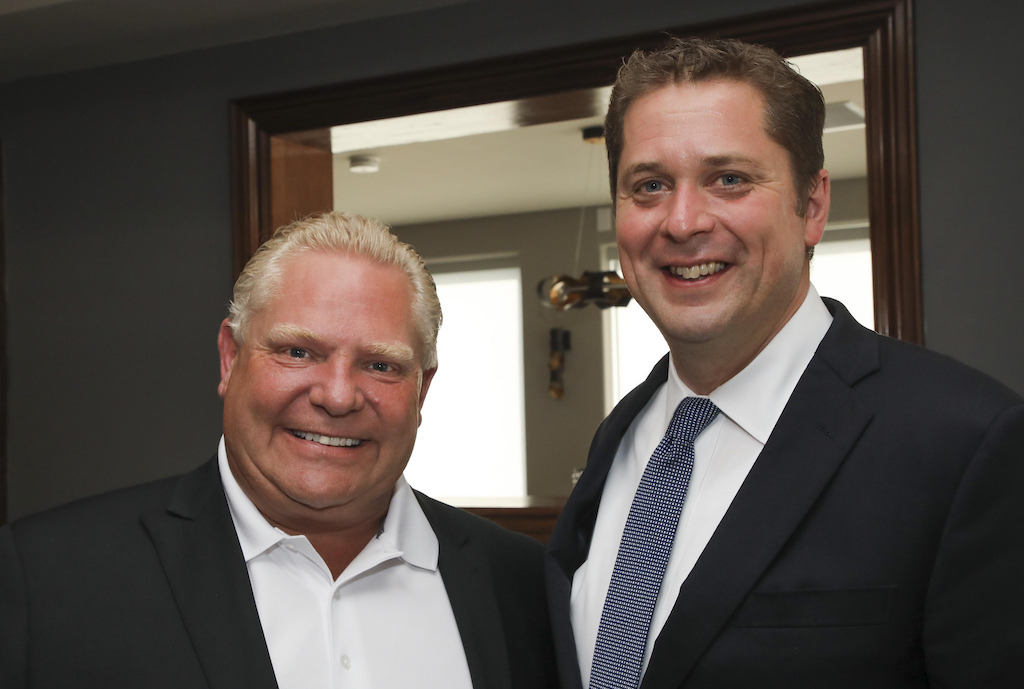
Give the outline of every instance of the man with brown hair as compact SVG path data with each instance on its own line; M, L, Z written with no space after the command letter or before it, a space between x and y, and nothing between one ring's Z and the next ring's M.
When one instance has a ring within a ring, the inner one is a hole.
M563 687L599 689L646 687L1018 687L1024 679L1024 594L1024 401L1001 385L946 357L878 335L858 325L840 303L819 297L809 280L809 260L827 221L831 193L821 145L825 106L819 91L771 50L730 40L674 40L660 50L635 54L622 66L605 125L620 261L628 288L665 336L669 352L644 383L624 398L597 431L586 467L548 544L548 585Z

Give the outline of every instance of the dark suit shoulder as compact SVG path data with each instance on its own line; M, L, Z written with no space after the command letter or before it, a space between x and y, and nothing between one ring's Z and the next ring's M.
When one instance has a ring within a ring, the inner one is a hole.
M959 397L968 405L982 405L1002 408L1024 403L1024 399L1005 385L987 374L944 354L892 338L880 336L880 361L883 369L890 370L912 382L911 390Z
M6 527L26 573L31 576L30 587L41 590L51 587L62 590L68 589L67 574L73 571L80 582L96 586L109 586L109 582L120 578L132 570L156 565L156 556L144 519L147 514L165 514L181 486L189 480L197 478L206 483L211 483L210 470L216 471L216 466L209 462L198 469L182 476L169 477L84 498L15 520Z
M211 459L187 474L168 477L83 498L20 518L10 525L20 541L60 534L61 541L72 540L94 534L98 537L120 532L127 527L138 527L141 515L154 510L163 511L175 503L175 496L182 493L182 487L187 486L186 495L198 495L201 501L219 487L216 459Z
M881 414L898 413L907 424L918 422L937 426L948 423L950 429L962 429L966 426L985 427L1006 410L1024 404L1020 396L993 378L951 357L920 346L877 334L857 323L841 304L832 300L825 300L835 319L807 370L811 374L816 365L826 365L849 386L854 396Z
M887 337L877 336L879 370L853 387L854 394L876 410L876 418L890 416L897 426L912 434L916 427L932 435L934 439L957 439L971 443L977 442L1003 414L1024 406L1024 399L1004 385L986 374L943 354Z
M217 487L215 463L207 463L203 468L182 477L168 478L87 498L21 518L0 530L0 587L14 606L16 616L0 623L0 646L13 640L20 646L8 656L0 655L0 686L9 673L17 678L11 687L23 686L22 677L34 686L206 686L205 673L185 624L147 520L154 515L171 522L186 522L168 511L179 491L192 479L207 487L202 495L212 495ZM219 519L203 533L221 533L232 528L226 505ZM227 604L218 613L222 619L241 616ZM244 583L244 562L231 570ZM203 566L214 558L204 558Z
M175 476L161 479L146 483L118 489L92 496L82 498L17 519L11 524L18 532L27 533L54 528L74 528L78 525L90 528L96 525L95 519L119 521L127 514L137 514L140 510L157 505L166 506L180 477Z

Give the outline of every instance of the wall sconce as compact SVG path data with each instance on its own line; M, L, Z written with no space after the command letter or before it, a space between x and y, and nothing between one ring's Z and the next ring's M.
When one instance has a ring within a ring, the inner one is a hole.
M623 279L614 271L593 272L586 270L579 279L564 275L556 275L543 279L538 285L538 297L544 306L560 311L583 307L591 303L602 309L618 306L626 306L632 298Z

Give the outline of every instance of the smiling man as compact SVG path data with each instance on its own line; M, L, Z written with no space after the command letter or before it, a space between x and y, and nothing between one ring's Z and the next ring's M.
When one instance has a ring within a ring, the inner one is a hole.
M442 316L434 285L419 256L377 221L333 212L282 227L250 260L236 283L229 315L219 330L220 393L224 401L224 433L217 457L188 475L91 499L19 521L0 531L0 687L248 687L405 687L534 689L554 686L554 661L543 587L541 544L414 492L403 478L421 419L419 413L437 367L436 340Z
M792 687L1019 687L1024 676L1024 595L1024 499L1024 400L995 382L949 358L877 335L858 325L840 303L818 296L809 279L809 261L827 223L831 187L822 152L824 105L820 92L773 51L734 40L674 40L658 51L635 53L622 67L612 93L605 129L620 262L629 290L662 332L670 352L599 427L584 471L550 538L547 573L562 684L568 689Z

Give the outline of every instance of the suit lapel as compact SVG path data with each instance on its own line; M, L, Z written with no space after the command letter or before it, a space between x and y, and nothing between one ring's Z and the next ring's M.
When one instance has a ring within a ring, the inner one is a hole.
M224 496L215 459L181 478L168 509L145 514L143 518L161 560L172 592L212 689L231 689L242 686L250 689L277 688L276 681L253 597L247 572Z
M668 379L668 355L657 364L644 382L624 397L599 428L592 443L585 469L560 515L549 541L548 551L549 559L555 562L563 575L571 582L575 570L586 560L603 488L621 440L635 418L662 384Z
M826 300L836 319L799 382L773 432L704 552L681 588L676 603L656 643L642 686L646 689L677 688L797 528L856 443L873 414L857 402L850 386L878 368L876 335L860 327L839 304Z
M465 651L473 686L482 689L511 689L511 674L506 641L492 573L479 543L452 515L418 492L416 496L438 539L439 545L439 567Z

